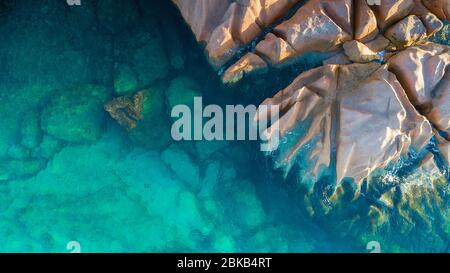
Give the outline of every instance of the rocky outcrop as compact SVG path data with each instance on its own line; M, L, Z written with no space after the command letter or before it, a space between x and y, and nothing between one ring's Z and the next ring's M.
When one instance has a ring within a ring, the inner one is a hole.
M368 47L365 45L355 40L354 40L350 42L346 42L343 46L345 54L352 62L359 63L367 63L375 60L379 60L380 58L377 54Z
M205 43L209 59L215 68L221 67L235 55L239 49L250 44L265 28L279 18L285 17L284 21L277 25L260 41L251 46L255 53L270 65L279 66L294 62L298 56L311 52L340 52L344 43L353 40L367 44L384 33L395 47L378 48L377 52L386 49L404 48L432 35L443 27L442 21L448 18L448 0L433 1L421 0L385 0L381 6L369 6L365 0L339 0L335 1L315 0L310 0L296 10L292 17L286 16L286 11L300 1L229 1L185 1L173 0L180 10L184 18L190 25L198 40ZM252 71L253 63L244 60L231 70ZM241 79L228 73L222 80L227 83L233 82L229 78ZM242 67L246 63L250 68Z
M80 143L90 143L95 142L99 138L103 131L104 117L103 104L108 94L107 89L101 86L88 85L86 86L80 86L70 89L58 92L51 97L46 107L42 112L40 121L42 130L46 133L58 139L69 142Z
M384 167L398 160L411 149L418 151L422 150L433 136L432 128L427 119L419 114L410 102L401 85L393 74L387 70L387 66L382 66L375 64L329 65L303 73L289 86L274 97L265 101L262 105L280 105L282 114L277 123L280 127L281 142L275 161L276 166L281 167L287 172L297 164L303 165L305 159L312 164L309 168L315 181L319 180L321 175L335 173L338 184L346 177L360 182L370 174L372 170Z
M409 48L401 52L389 60L389 69L394 72L404 88L409 98L416 108L439 130L447 135L447 139L450 140L450 107L450 48L446 46L430 43L415 47Z
M149 149L162 149L168 146L172 140L170 133L170 117L167 113L166 104L164 93L165 89L161 86L156 86L149 89L142 90L142 94L137 96L137 101L140 102L140 99L143 98L142 105L142 110L138 108L140 111L139 119L134 128L128 132L128 135L134 144L145 147Z
M385 0L381 6L369 6L365 0L339 0L335 1L309 0L297 9L294 14L277 25L260 41L253 45L253 51L246 54L224 71L222 77L223 83L235 83L254 71L263 71L270 66L277 66L294 61L297 57L310 52L337 52L334 57L325 61L325 66L302 74L288 87L264 104L281 104L283 114L278 122L281 127L281 135L286 138L275 161L278 166L290 169L298 156L308 156L312 163L311 167L316 178L320 171L332 169L338 183L346 177L359 181L367 177L372 171L392 163L411 150L419 151L423 149L437 130L448 140L450 127L448 107L450 100L448 66L450 56L446 47L428 43L397 52L419 43L443 27L442 21L448 18L449 1L405 0ZM272 5L261 6L262 1L198 1L186 2L173 0L186 20L191 26L199 41L204 41L211 62L217 68L232 58L240 47L246 45L276 19L281 17L296 1L285 1ZM374 61L388 61L387 65L372 64L360 65L347 65L351 63L368 63ZM366 128L366 124L372 124L373 128ZM222 18L218 15L220 11L225 14ZM336 166L330 166L334 158Z
M257 71L264 71L267 67L267 63L257 55L252 53L248 53L239 60L239 61L226 70L222 77L223 83L235 83L242 79L246 73L253 73Z
M283 16L290 8L296 4L300 0L248 0L244 1L216 0L207 1L199 0L186 1L178 0L173 0L174 4L178 7L185 20L191 27L198 41L205 44L207 53L210 61L213 66L218 68L227 62L237 51L241 47L249 43L267 27Z
M349 0L328 1L320 0L310 0L303 6L289 19L275 27L271 34L269 34L256 46L257 52L278 52L285 47L283 54L279 54L279 58L269 58L270 62L275 65L279 65L305 53L318 51L321 52L336 51L342 43L353 39L352 19L353 1ZM364 39L363 34L359 33L359 39ZM368 31L370 36L372 31Z

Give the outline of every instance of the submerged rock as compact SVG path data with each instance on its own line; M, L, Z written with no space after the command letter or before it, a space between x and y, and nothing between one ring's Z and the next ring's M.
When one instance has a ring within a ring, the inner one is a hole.
M63 148L62 141L48 135L44 135L40 144L35 153L37 157L41 157L48 160L50 159L58 152Z
M42 131L40 127L39 113L36 109L35 111L31 111L24 116L21 126L20 134L21 140L21 144L25 147L29 149L33 149L39 145L42 139Z
M253 38L259 35L268 25L255 20L262 11L274 17L279 17L286 14L296 1L279 1L278 8L259 9L260 1L250 1L246 4L234 3L227 1L209 1L205 3L199 0L188 2L173 0L197 37L200 42L206 42L209 60L215 68L220 68L234 56L240 48L246 46L251 48L251 54L255 54L271 64L277 66L292 63L298 57L311 52L340 52L344 43L353 40L367 44L374 40L381 33L386 32L386 36L400 49L432 35L443 27L442 20L448 19L445 11L447 0L442 0L433 4L429 1L411 0L387 0L380 6L369 6L365 0L354 1L348 0L329 1L321 0L310 0L298 8L293 15L277 25L261 40L254 44ZM240 80L243 71L249 72L254 71L254 63L248 60L257 58L249 54L241 56L242 59L230 67L227 75L223 77L223 81L227 83ZM253 11L251 16L247 14L248 9ZM259 67L266 67L259 60ZM266 2L266 7L271 6ZM241 29L244 24L246 29ZM335 59L330 63L336 63Z
M162 149L169 145L172 141L170 130L170 114L167 112L164 93L164 89L160 86L155 86L142 92L144 98L142 112L141 111L142 118L136 125L136 127L128 133L131 139L135 144L152 149Z
M436 128L447 135L447 139L450 140L450 47L427 42L426 44L406 49L393 57L389 61L389 69L394 72L404 88L409 98L422 115L426 116Z
M158 80L165 78L168 74L170 65L163 44L162 36L156 27L150 32L140 28L123 34L116 37L115 45L116 45L115 53L114 84L114 88L117 94L122 95L131 94L143 89L147 88L153 84Z
M222 81L229 84L237 82L243 78L246 73L251 73L257 71L264 71L267 67L267 63L257 55L252 53L248 53L239 60L239 61L226 70L222 77Z
M184 181L190 190L197 192L200 188L200 184L202 180L200 178L200 171L198 167L189 155L182 150L178 145L173 144L164 151L161 155L162 160L175 174L178 180Z
M168 103L170 110L174 107L178 105L185 105L189 106L191 110L193 109L194 97L199 97L202 95L199 84L192 78L188 76L184 75L176 78L172 80L169 87L166 92Z
M65 141L79 143L91 143L97 140L103 131L103 126L105 118L105 114L103 110L103 105L108 95L107 90L100 86L86 85L55 93L49 100L41 115L41 127L43 131L52 136Z
M116 98L109 102L105 105L105 109L111 116L114 119L121 125L129 130L133 129L137 126L137 122L143 119L142 113L143 107L144 97L144 93L145 92L141 91L132 96L125 96Z
M0 181L5 181L27 177L32 176L38 173L42 169L42 165L40 161L36 159L2 159L0 162Z

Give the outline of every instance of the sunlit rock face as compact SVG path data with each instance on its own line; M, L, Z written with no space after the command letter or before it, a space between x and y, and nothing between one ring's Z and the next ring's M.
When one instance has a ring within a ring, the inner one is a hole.
M247 46L270 65L279 66L292 63L300 56L310 52L340 52L344 43L353 40L365 43L369 43L383 34L393 43L379 50L400 48L412 45L441 29L443 25L442 20L448 19L449 0L436 1L416 0L385 0L381 6L369 6L365 0L338 0L334 1L320 0L301 1L297 0L269 1L254 0L240 1L214 1L195 0L189 1L173 0L190 26L199 41L206 45L206 52L213 67L225 69L224 65L239 53L239 51ZM242 71L242 63L236 63L241 69L236 69L232 64L223 82L229 83L230 74L234 71ZM247 74L253 72L251 63L245 70ZM266 35L260 39L254 39L269 29ZM267 28L278 22L281 17L281 22L272 28Z
M447 140L450 133L450 48L445 46L432 43L428 43L415 47L409 48L401 52L389 60L389 67L398 77L413 104L418 108L423 115L427 117L436 128L447 135Z
M283 168L287 172L296 164L303 165L305 161L312 163L311 167L314 174L314 180L319 180L321 171L336 174L336 182L340 182L347 177L359 182L368 177L371 171L396 161L411 149L421 151L429 141L433 134L431 126L427 119L419 114L410 102L401 85L393 74L387 70L387 65L372 64L330 65L311 70L302 74L289 86L274 97L263 102L264 105L280 105L282 114L278 122L282 140L275 159L276 165Z
M212 65L217 68L224 64L237 52L239 48L249 43L267 27L286 13L290 8L296 4L300 0L241 0L237 1L231 0L195 0L189 1L177 0L173 0L190 26L198 41L204 43L206 47L207 54Z

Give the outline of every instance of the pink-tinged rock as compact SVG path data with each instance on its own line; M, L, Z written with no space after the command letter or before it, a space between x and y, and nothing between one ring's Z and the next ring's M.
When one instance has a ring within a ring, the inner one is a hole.
M257 55L252 53L248 53L243 56L240 60L227 69L224 73L222 77L222 82L229 84L235 83L242 79L246 73L254 72L259 71L264 71L267 67L267 63Z
M206 44L209 40L213 31L219 26L222 21L223 15L224 15L232 2L229 0L187 0L189 1L181 0L172 0L175 5L177 6L186 22L189 24L198 41Z
M440 19L445 20L445 19L450 20L450 0L422 0L423 4L433 13L440 18Z
M396 74L414 105L425 109L429 104L432 97L432 93L446 74L446 67L450 64L449 53L449 47L442 45L429 42L423 45L420 45L406 49L400 52L393 57L389 63L389 69Z
M300 0L241 0L237 1L225 0L191 0L187 1L179 0L172 0L176 5L196 36L197 40L205 43L207 54L212 65L216 68L220 67L232 58L239 48L249 43L258 35L262 32L262 28L265 28L284 15L293 6Z
M240 0L240 2L245 3L245 5L251 7L254 13L258 15L257 21L260 26L268 26L272 24L283 16L288 12L290 8L294 6L300 0Z
M435 127L444 132L450 133L450 47L429 42L419 46L409 48L397 54L389 60L389 69L394 72L404 88L413 104L419 109L422 114L426 116Z
M375 39L364 44L371 50L375 52L379 52L381 51L389 48L391 44L391 42L382 35L378 35Z
M365 178L374 170L396 161L411 148L418 151L423 149L433 135L431 126L427 120L417 112L408 99L402 87L393 74L388 71L386 66L374 63L369 64L335 65L328 65L303 73L289 86L262 104L279 105L282 114L275 125L279 125L281 140L275 160L276 166L282 168L287 172L296 164L311 164L309 176L316 180L324 169L336 174L337 184L345 178L350 178L357 182ZM331 164L335 158L336 165Z
M275 34L286 41L290 45L291 45L298 55L313 51L324 52L337 50L342 43L346 41L352 40L353 36L351 25L351 21L352 1L348 0L327 1L321 0L311 0L298 10L293 17L277 26L274 30Z
M430 112L426 114L427 118L435 125L437 129L447 134L447 138L450 142L450 71L448 68L444 77L441 81L438 86L433 93L434 96L431 101L432 108Z
M415 5L414 0L382 0L381 5L376 5L372 7L377 18L378 25L381 30L386 30L390 26L405 17L409 15L414 8Z
M425 180L429 181L427 182L431 182L438 177L442 177L442 174L437 164L436 158L433 154L429 153L423 158L419 164L418 168L416 169L415 174L420 175L421 175L420 180L423 180L420 182L426 182ZM426 175L426 177L422 176Z
M344 43L343 47L345 53L352 62L361 63L367 63L376 60L380 59L379 56L365 45L355 40L352 41Z
M350 64L351 62L348 56L344 53L338 53L338 54L323 61L323 65L334 65L332 64L339 65Z
M427 30L427 35L430 36L437 32L438 31L443 28L443 23L436 15L432 13L423 5L422 0L415 0L415 6L412 12L412 14L417 15L421 20L425 26Z
M391 27L385 32L384 36L390 40L398 49L402 49L410 46L423 39L427 37L427 31L421 20L415 15L410 15L397 23Z
M442 139L441 139L438 144L438 146L440 153L445 161L445 163L448 165L446 166L450 166L450 141L446 141Z
M271 33L266 35L263 41L259 43L256 47L256 53L270 60L271 64L280 64L290 59L296 55L295 51L287 42Z
M367 4L367 0L355 0L354 3L355 7L354 18L354 29L355 27L354 35L354 39L360 41L365 41L373 39L379 32L378 29L376 17L374 13Z

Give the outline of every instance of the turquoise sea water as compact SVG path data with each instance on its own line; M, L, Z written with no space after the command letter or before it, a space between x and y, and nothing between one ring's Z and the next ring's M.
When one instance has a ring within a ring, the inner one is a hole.
M311 217L301 205L302 191L288 184L281 174L273 170L270 160L261 155L257 142L173 142L170 138L171 119L169 110L171 105L191 102L194 95L202 95L205 104L257 104L287 84L299 72L320 64L320 59L314 55L296 65L263 77L255 76L234 87L221 86L216 72L212 70L190 31L169 1L85 0L80 7L70 7L63 1L53 0L37 1L17 0L8 2L0 17L0 252L68 252L67 243L74 241L79 243L82 252L292 252L367 252L366 243L385 237L385 230L374 232L365 226L355 227L359 211L358 206L350 209L356 215L343 218L315 215ZM145 103L144 119L134 131L127 131L105 113L102 105L114 97L131 94L141 89L151 94ZM439 238L426 244L419 240L399 245L394 242L386 248L390 251L448 251L445 240L450 232L448 225ZM367 215L366 209L361 208L360 215ZM418 223L416 232L420 233L422 227Z

